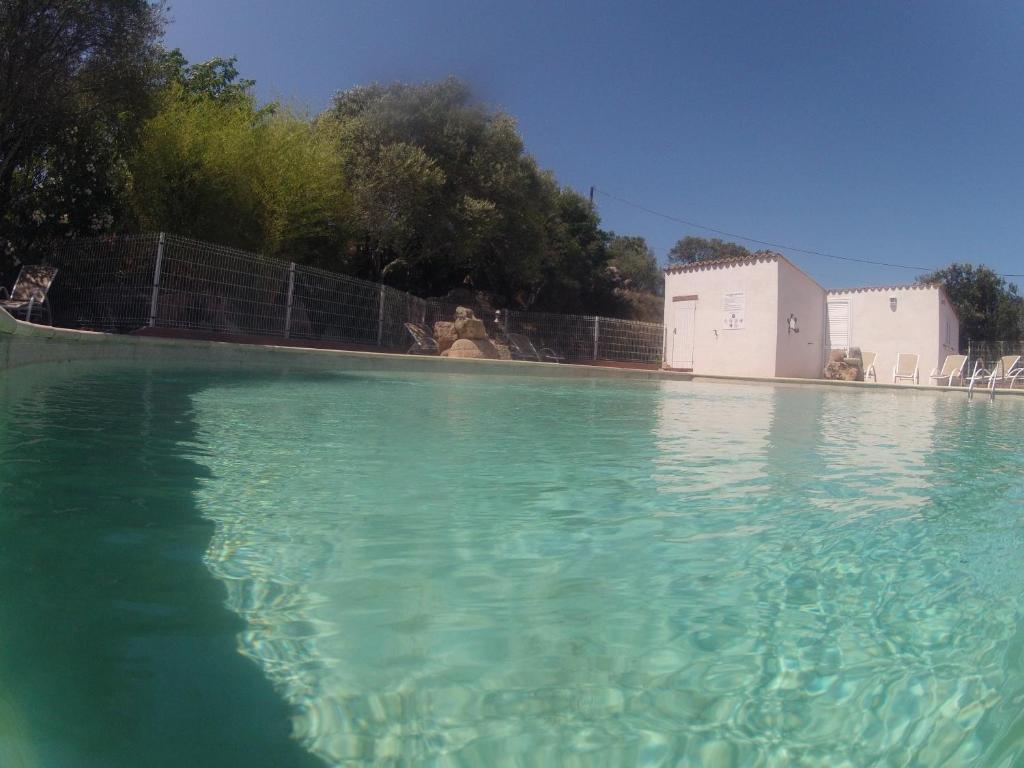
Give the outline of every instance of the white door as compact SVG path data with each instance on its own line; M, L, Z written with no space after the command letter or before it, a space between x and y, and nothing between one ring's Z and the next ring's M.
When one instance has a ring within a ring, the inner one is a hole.
M671 351L670 362L671 368L693 368L694 359L695 317L696 299L673 301L673 319L670 343Z
M828 300L827 306L829 337L829 348L833 350L840 349L847 349L850 345L850 300Z

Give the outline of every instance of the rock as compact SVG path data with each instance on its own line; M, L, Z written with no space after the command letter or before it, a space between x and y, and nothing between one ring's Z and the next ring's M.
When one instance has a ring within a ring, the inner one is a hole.
M428 301L435 300L441 304L468 307L473 307L485 313L493 312L501 307L508 306L509 302L505 297L483 291L474 290L465 286L461 286L451 290L443 296L433 297L428 297Z
M450 348L443 352L441 356L456 358L483 359L500 359L499 352L488 339L474 339L460 338L453 343Z
M500 360L511 360L512 358L510 350L508 346L499 342L495 342L491 342L495 348Z
M471 309L459 305L455 312L454 322L437 322L434 326L434 336L437 341L442 356L449 357L477 359L512 359L507 347L500 350L488 338L484 322L477 318Z
M461 306L456 309L454 325L455 333L459 339L484 340L488 338L485 327L482 321L477 318L471 309Z
M824 379L834 380L855 381L860 379L861 373L859 366L850 365L841 361L830 361L826 366L823 372Z
M439 352L442 353L451 347L458 338L453 322L439 321L433 325L433 335L438 344Z
M863 363L861 357L846 357L841 361L843 365L853 369L853 378L847 378L852 375L847 372L843 373L847 380L863 381Z
M469 319L457 320L455 323L455 331L459 339L480 340L487 340L488 338L483 321L476 318L467 318Z

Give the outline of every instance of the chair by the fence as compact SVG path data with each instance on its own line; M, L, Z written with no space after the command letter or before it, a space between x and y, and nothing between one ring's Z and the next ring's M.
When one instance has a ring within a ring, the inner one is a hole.
M22 267L13 287L9 293L5 287L0 286L0 306L15 317L22 316L27 322L31 322L33 311L37 309L46 314L48 324L52 325L52 313L46 299L58 271L56 267L45 265L27 265Z

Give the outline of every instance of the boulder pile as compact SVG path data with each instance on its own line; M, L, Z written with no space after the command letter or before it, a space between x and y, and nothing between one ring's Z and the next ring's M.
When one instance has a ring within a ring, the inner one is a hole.
M461 306L456 309L454 322L437 322L434 326L434 336L438 343L441 356L457 358L500 359L504 357L488 337L483 321L476 317L472 310Z
M863 381L862 359L860 349L851 348L848 355L847 350L831 350L829 357L829 361L824 368L823 377L828 380Z

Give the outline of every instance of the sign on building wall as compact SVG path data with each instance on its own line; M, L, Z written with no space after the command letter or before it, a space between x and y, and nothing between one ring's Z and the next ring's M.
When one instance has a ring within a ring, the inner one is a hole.
M745 314L745 294L742 292L730 292L723 295L723 328L735 330L744 328Z

